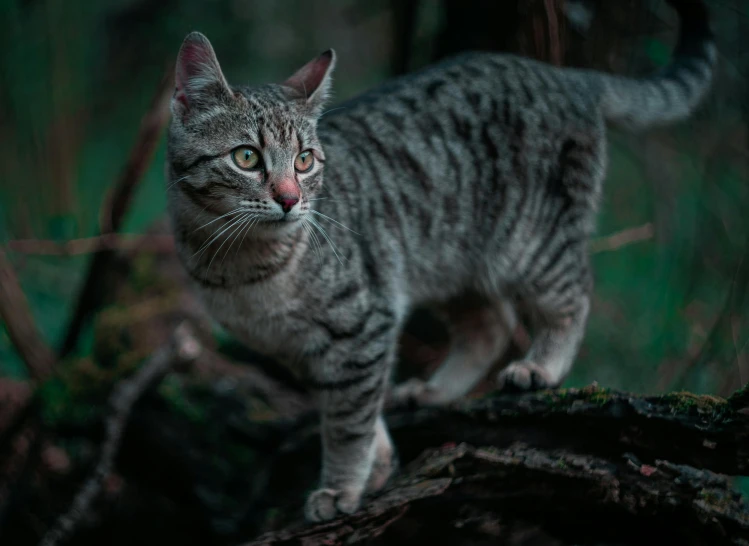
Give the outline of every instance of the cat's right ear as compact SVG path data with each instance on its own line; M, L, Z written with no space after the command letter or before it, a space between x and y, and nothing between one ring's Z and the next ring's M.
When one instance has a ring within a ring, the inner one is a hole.
M324 104L330 98L332 83L332 75L336 62L335 50L329 49L302 67L282 84L293 89L300 95L306 98L308 108L313 115L320 115Z
M175 71L175 91L172 101L172 112L184 116L192 110L211 103L226 96L231 96L231 90L222 72L214 51L208 39L202 34L198 32L192 32L185 38L178 55Z

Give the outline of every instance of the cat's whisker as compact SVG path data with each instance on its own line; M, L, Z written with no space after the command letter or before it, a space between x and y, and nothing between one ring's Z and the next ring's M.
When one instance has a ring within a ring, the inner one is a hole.
M338 107L330 109L322 113L320 117L324 117L326 115L335 111L344 109L347 107L343 106L340 106L342 107Z
M259 215L254 215L250 217L247 223L247 226L245 230L236 252L236 255L238 255L240 249L247 235L259 218Z
M317 237L309 223L304 219L302 223L303 227L307 233L312 245L313 250L317 257L320 263L322 263L322 258L319 239Z
M308 211L319 216L326 219L336 225L353 233L357 235L361 235L361 234L346 226L334 219L318 211L314 210Z
M327 233L321 225L317 221L310 217L309 216L308 220L314 227L318 229L328 243L331 249L341 265L343 265L343 263L335 245Z
M184 181L190 178L189 174L185 176L180 178L171 183L167 188L167 190L169 190L180 182Z
M199 258L202 253L216 240L220 237L222 233L232 225L236 219L230 223L225 226L224 225L224 229L219 228L208 237L193 255L192 257L196 257Z
M245 213L244 215L240 217L239 222L234 222L234 229L226 236L225 240L221 243L211 259L206 270L205 274L206 278L210 270L212 264L215 259L220 252L221 249L228 241L233 240L233 237L237 231L237 230L241 228L244 220L249 213Z
M321 265L323 260L322 257L322 251L321 244L317 235L314 231L313 227L307 223L306 226L310 235L312 239L316 255L317 255Z
M236 213L242 212L245 210L241 208L236 208L229 212L220 216L201 226L195 229L193 232L197 231L204 228L213 223L223 218Z
M194 257L199 254L202 254L208 248L217 240L219 239L221 235L236 224L242 217L240 216L239 218L235 218L230 221L220 232L216 233L209 237L208 241L203 244L193 256Z
M254 216L253 214L249 212L243 216L243 220L240 223L238 229L230 235L232 241L226 251L225 254L220 263L220 267L223 263L235 242L240 238L240 236ZM237 253L239 250L238 246Z

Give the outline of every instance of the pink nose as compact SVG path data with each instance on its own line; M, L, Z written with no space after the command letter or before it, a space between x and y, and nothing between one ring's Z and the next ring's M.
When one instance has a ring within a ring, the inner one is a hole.
M283 209L284 213L288 213L299 200L298 196L284 195L280 195L275 197L275 201L279 203Z

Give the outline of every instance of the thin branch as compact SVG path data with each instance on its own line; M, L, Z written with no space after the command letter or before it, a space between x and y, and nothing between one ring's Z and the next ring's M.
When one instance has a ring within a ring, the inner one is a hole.
M136 249L143 252L169 254L175 251L174 240L171 235L122 235L113 233L98 236L60 241L40 239L26 239L12 240L7 243L7 250L18 253L36 255L71 256L95 253L106 250L130 251ZM638 242L651 239L654 233L652 224L648 223L642 226L626 229L608 236L593 240L591 244L593 253L614 250Z
M170 254L174 252L174 238L169 235L121 235L113 233L98 236L61 241L34 239L11 240L7 244L7 249L16 253L39 255L71 256L94 253L105 250L112 250L127 251L137 249L142 252Z
M102 234L115 232L120 229L126 213L137 187L150 165L164 128L168 121L170 113L169 106L174 87L172 75L173 71L171 67L160 83L149 108L142 120L135 144L131 151L124 169L117 181L111 189L100 212L100 228Z
M595 239L591 242L591 253L596 253L615 250L634 243L652 239L654 235L654 228L652 223L647 223L637 227L630 228L620 231L608 236Z
M152 355L135 376L120 383L113 392L110 398L111 415L106 421L106 435L98 462L92 473L76 495L68 512L60 516L41 541L40 546L55 546L68 538L82 519L87 516L102 489L104 479L111 473L115 457L118 451L132 408L141 396L176 364L190 362L198 358L201 348L185 322L175 330L172 344L164 347Z
M148 111L142 120L137 138L123 172L109 193L100 214L100 228L102 234L114 233L120 229L126 213L137 187L150 164L158 144L162 132L169 118L169 103L173 90L172 70L170 69L159 85ZM78 341L80 332L91 315L100 305L106 291L107 274L112 263L113 253L110 249L95 253L90 266L62 345L59 351L59 356L64 357L74 349Z
M4 252L0 248L0 316L4 322L10 338L18 353L25 363L32 378L37 381L43 381L51 374L55 358L53 353L41 335L36 325L27 300L23 292L12 265L8 260Z

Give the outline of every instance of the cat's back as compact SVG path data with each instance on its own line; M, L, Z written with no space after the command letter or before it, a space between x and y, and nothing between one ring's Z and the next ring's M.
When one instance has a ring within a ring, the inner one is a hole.
M415 72L392 79L331 109L320 121L320 135L332 139L342 135L349 141L359 134L366 138L372 132L402 133L419 128L428 137L436 128L428 122L435 119L451 122L456 133L467 130L466 121L479 126L482 121L510 127L516 119L522 118L525 124L537 122L546 130L552 129L541 116L565 115L565 122L579 125L596 124L600 116L595 103L591 87L595 83L585 78L583 72L555 66L517 55L485 52L468 52L451 57Z
M342 105L320 120L319 133L326 152L325 183L335 200L319 203L324 212L363 235L357 241L376 247L378 255L410 256L400 266L411 279L421 279L423 287L458 285L469 280L480 265L483 246L506 223L509 227L515 222L512 207L519 204L530 189L544 186L566 142L582 143L592 154L601 138L599 116L586 93L576 87L573 72L517 56L486 53L467 53L390 81Z

